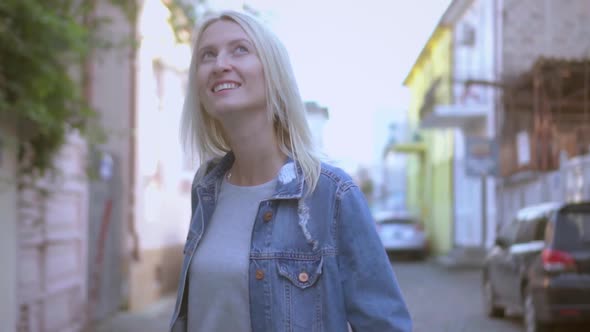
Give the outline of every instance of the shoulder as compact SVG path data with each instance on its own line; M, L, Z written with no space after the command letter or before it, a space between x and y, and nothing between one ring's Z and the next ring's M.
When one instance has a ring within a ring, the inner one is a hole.
M326 186L333 187L336 191L341 193L346 191L353 187L356 187L356 184L352 178L347 172L342 169L338 167L328 163L322 162L321 167L320 175L318 183L319 186Z
M223 158L219 157L215 157L217 158L212 158L202 163L197 170L193 179L193 187L196 187L210 171L216 167L220 163Z

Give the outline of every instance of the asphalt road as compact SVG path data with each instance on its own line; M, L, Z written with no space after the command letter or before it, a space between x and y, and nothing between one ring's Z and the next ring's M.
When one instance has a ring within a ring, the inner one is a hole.
M450 270L431 262L414 262L406 260L398 260L394 258L393 265L401 288L414 321L414 332L421 332L517 332L523 330L520 317L515 317L500 319L490 319L484 314L480 286L480 271L475 269L467 270Z
M506 318L496 319L488 318L483 311L480 270L476 269L465 270L450 270L430 261L424 262L414 262L394 259L392 263L412 316L414 320L414 332L511 332L524 331L521 317L516 315L510 315ZM554 328L552 332L589 332L590 328L586 326L582 327L564 326L565 327Z
M450 270L431 261L417 262L394 258L392 263L401 288L414 321L414 332L519 332L523 331L520 317L514 316L501 319L489 319L483 311L482 298L480 287L480 271L475 269L467 270ZM132 313L121 313L103 322L97 327L96 332L162 332L167 330L175 298L171 295L152 305L142 312ZM573 329L561 329L570 332Z

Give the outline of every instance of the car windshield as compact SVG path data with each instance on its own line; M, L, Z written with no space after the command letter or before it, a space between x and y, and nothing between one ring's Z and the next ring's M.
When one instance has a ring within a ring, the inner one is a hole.
M406 224L404 225L414 224L415 222L415 220L408 218L389 218L378 221L381 224Z
M590 210L589 206L584 208L572 209L567 209L559 213L556 220L555 233L555 247L558 249L569 250L590 249Z

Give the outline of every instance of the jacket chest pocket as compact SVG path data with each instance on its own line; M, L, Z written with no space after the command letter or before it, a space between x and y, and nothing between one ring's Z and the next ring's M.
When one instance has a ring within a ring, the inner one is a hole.
M321 279L323 267L323 257L311 260L287 259L278 259L277 266L280 282L283 290L284 322L287 331L321 331L322 306L321 291L322 286Z

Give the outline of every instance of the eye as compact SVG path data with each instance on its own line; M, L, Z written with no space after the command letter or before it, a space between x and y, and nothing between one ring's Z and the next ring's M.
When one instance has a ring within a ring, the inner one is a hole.
M208 51L204 51L201 55L201 59L204 60L215 58L215 53L213 51L207 50Z
M245 46L239 45L235 48L234 52L238 54L247 54L249 52L247 48Z

